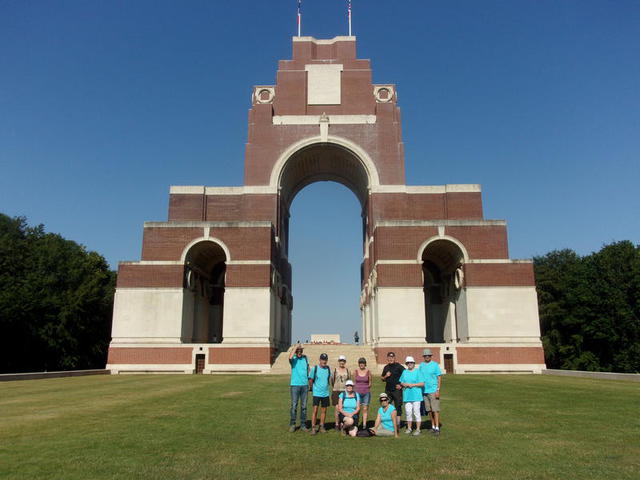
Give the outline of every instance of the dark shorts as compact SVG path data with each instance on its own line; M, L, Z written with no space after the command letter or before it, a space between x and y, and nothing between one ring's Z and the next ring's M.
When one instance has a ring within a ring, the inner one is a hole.
M344 418L345 418L343 414L341 413L338 414L339 418L339 423L343 423ZM354 424L356 424L358 423L359 414L355 414L354 416L353 414Z
M320 406L324 408L328 407L330 402L329 403L330 398L328 397L318 397L314 396L313 399L313 406Z

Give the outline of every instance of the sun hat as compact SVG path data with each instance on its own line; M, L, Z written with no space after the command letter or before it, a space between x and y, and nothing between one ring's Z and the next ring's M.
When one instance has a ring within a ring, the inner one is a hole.
M346 356L344 355L340 355L338 359L339 361L341 360L345 360L346 362Z
M380 394L379 397L380 400L385 399L389 400L389 397L387 393L384 392Z
M426 348L423 351L423 356L432 356L433 354L431 350L432 349Z
M405 363L415 363L415 361L413 357L411 356L407 356L405 360Z
M348 380L345 382L345 386L350 386L348 385L353 386L354 384L354 382L352 380Z
M328 355L326 353L322 353L319 358L322 360L328 360Z

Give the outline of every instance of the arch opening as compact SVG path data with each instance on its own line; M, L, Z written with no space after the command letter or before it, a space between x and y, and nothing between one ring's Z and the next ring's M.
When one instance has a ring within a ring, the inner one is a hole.
M284 256L288 274L285 280L293 292L293 273L289 261L289 242L291 207L295 198L306 187L317 182L334 182L342 185L352 192L358 200L360 217L357 221L361 233L360 238L360 248L363 255L368 225L367 211L371 179L369 169L357 154L344 146L331 143L315 143L301 147L289 156L281 169L278 179L278 236L281 252ZM362 257L356 261L356 272L354 276L346 275L360 282L353 297L356 315L352 324L349 319L351 315L348 299L338 307L344 319L342 335L348 334L347 342L354 332L347 332L345 328L358 328L361 319L359 309L359 297L362 286ZM313 288L319 298L323 299L326 305L327 298L332 298L332 306L344 290L352 290L347 286L343 286L340 292L335 280L326 277L332 275L319 269L323 278L319 284L304 280L305 295L307 288ZM342 195L330 187L320 189L322 196L314 198L314 208L322 209L325 201L328 209L335 208L335 204L331 202L335 195ZM316 237L332 236L332 232L340 232L338 236L344 235L351 220L342 218L348 225L341 227L336 227L335 219L331 218L330 226L325 223L324 230L318 233ZM335 254L339 248L341 256L348 250L347 241L339 245L334 245L334 250L324 253L335 260ZM298 262L305 262L303 268L308 268L308 254L294 254ZM302 214L313 222L315 217L309 217L306 213ZM351 263L347 258L340 263ZM333 333L320 331L308 333ZM340 205L344 204L345 200L340 199ZM296 306L304 304L296 302Z
M444 239L439 239L431 242L425 247L422 253L426 323L426 343L435 343L454 342L458 341L458 325L459 317L465 315L464 308L462 266L465 258L464 253L458 245L452 241Z
M226 264L227 259L224 249L218 244L212 241L204 240L193 245L186 253L184 265L184 285L185 291L183 305L183 328L182 337L184 343L218 343L222 342Z

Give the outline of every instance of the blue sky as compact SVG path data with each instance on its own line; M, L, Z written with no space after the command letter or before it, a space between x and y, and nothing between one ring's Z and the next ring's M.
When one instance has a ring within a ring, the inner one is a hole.
M169 185L241 185L251 85L274 83L277 60L289 58L296 27L296 0L226 2L218 1L0 1L0 212L23 216L101 253L115 267L118 261L139 259L143 221L166 219ZM567 246L584 255L614 240L640 241L638 184L640 180L640 1L545 0L354 1L353 33L358 37L358 57L372 59L375 83L397 83L402 114L408 184L482 183L486 218L508 220L511 257L528 258ZM315 332L338 332L349 337L360 327L358 305L360 249L359 205L351 192L334 183L317 183L302 191L292 206L291 257L294 269L294 340ZM322 38L347 34L346 0L304 0L303 34Z

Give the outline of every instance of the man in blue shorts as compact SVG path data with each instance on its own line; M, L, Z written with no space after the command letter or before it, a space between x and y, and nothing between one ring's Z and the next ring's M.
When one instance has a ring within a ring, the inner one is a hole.
M289 432L295 433L298 404L300 404L300 429L307 432L306 421L306 409L308 385L309 364L307 358L303 353L303 348L299 342L290 354L289 361L291 368L290 391L291 395L290 425Z
M309 374L309 383L312 388L313 402L313 411L311 423L311 434L314 435L319 432L326 433L325 425L326 413L330 397L329 392L329 388L331 380L331 370L328 366L328 354L322 353L319 359L319 364L313 367ZM319 430L316 430L317 413L320 406L320 419Z
M440 431L439 415L440 409L440 390L442 377L442 373L439 364L432 360L432 351L428 348L423 351L424 362L420 364L419 368L424 380L423 392L425 407L431 418L432 429L431 432L435 435L439 435Z

